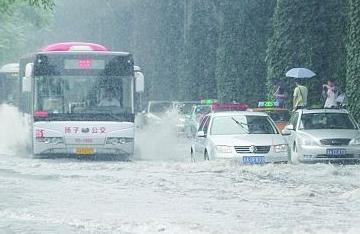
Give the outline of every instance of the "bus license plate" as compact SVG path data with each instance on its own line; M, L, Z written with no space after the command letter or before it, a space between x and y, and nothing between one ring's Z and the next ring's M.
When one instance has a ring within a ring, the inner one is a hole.
M326 150L326 154L329 156L338 156L345 155L346 153L346 149L336 148L332 148L334 149L328 149Z
M243 159L243 163L246 164L264 164L265 162L265 157L263 156L244 156Z
M79 155L90 155L94 154L94 149L90 148L77 148L76 150L76 154Z

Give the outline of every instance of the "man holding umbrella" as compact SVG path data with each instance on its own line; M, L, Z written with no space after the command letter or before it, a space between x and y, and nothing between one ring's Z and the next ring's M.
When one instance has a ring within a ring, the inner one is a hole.
M286 76L291 78L295 78L295 81L296 87L294 91L293 98L293 111L306 107L307 104L308 90L305 86L302 85L302 79L306 79L314 77L316 74L310 70L306 68L293 68L286 73Z
M306 107L307 103L308 89L304 86L301 84L301 80L299 79L295 79L295 82L296 86L294 90L293 99L293 111L295 111L298 109L300 109Z

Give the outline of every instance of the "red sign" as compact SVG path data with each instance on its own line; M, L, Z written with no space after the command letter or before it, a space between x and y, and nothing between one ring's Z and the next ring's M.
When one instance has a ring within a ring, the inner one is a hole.
M36 128L35 133L36 138L43 138L44 136L44 130L42 129L37 129Z
M78 61L80 70L81 69L90 69L92 64L92 61L89 59L81 59L79 60Z

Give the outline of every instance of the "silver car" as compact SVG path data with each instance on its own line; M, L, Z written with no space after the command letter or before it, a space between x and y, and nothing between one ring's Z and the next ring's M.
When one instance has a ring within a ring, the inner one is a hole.
M292 117L289 124L283 131L283 135L287 135L291 153L291 161L295 163L338 162L356 162L360 160L360 131L357 124L346 110L334 109L322 109L312 110L302 109L295 112Z
M201 122L198 131L191 148L191 158L193 161L202 160L227 159L235 159L245 164L257 164L281 162L288 162L288 146L284 138L278 131L274 123L266 113L254 112L244 112L233 112L211 113L205 116Z

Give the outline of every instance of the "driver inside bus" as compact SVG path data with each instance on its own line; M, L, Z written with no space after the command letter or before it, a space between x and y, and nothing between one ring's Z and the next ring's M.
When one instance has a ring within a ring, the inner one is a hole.
M105 107L115 106L116 107L120 107L120 103L114 96L112 89L108 88L106 88L102 96L102 98L98 105L98 106Z

